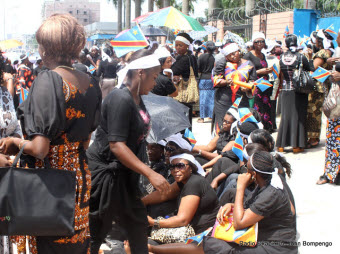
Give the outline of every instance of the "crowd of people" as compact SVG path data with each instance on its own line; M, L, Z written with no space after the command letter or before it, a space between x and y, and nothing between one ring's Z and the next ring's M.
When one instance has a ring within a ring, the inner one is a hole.
M262 32L255 33L245 49L229 39L222 47L218 47L211 41L197 43L187 33L179 33L176 38L174 48L153 43L148 47L118 58L110 44L85 48L85 30L74 18L67 14L55 14L45 20L36 33L41 58L34 69L27 53L20 56L20 62L12 64L4 52L0 54L1 108L0 167L11 166L11 156L16 155L22 148L25 155L20 162L20 167L41 168L45 158L49 159L52 168L76 172L76 192L73 236L0 236L0 253L14 253L14 245L18 254L29 253L97 254L110 232L115 231L117 239L123 239L126 253L140 254L161 253L298 253L296 242L296 214L294 197L285 179L294 173L282 153L292 146L294 154L318 146L320 141L322 105L331 85L340 81L340 50L334 48L331 35L323 29L311 33L311 43L304 49L299 48L297 35L290 34L285 37L285 49L280 42L266 39ZM194 103L199 103L199 124L211 118L211 141L207 144L194 145L183 133L176 133L162 140L152 143L146 141L151 129L151 118L141 96L151 93L161 96L170 96L189 108L189 120L192 124ZM203 233L218 223L222 225L232 212L234 230L244 230L258 223L257 246L249 247L218 239L210 232L203 239L203 244L191 243L185 244L174 230L183 227L195 235ZM339 183L339 119L327 119L326 159L324 173L316 183ZM330 79L323 83L317 82L315 91L308 94L298 92L293 75L300 65L306 71L315 71L319 66L333 71ZM265 90L241 86L239 82L251 84L262 77L273 85ZM153 237L160 228L173 243L163 242ZM278 129L276 124L276 108L280 108L281 118ZM273 75L274 65L279 67L279 75ZM277 141L271 134L278 130ZM336 40L340 44L340 34Z

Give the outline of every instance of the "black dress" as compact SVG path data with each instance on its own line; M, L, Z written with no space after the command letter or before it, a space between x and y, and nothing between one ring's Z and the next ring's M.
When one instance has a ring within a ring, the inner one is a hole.
M30 253L37 253L41 254L50 253L77 254L89 253L90 249L89 210L89 204L91 185L91 174L88 169L84 143L88 141L90 133L94 131L100 122L101 93L98 85L93 78L86 92L81 91L74 85L62 79L60 75L53 71L42 71L34 81L27 99L22 103L18 109L18 113L23 129L24 133L28 139L32 139L35 135L41 135L48 138L50 141L48 156L52 168L77 172L76 173L77 182L75 204L75 234L70 237L55 237L29 236L29 243ZM44 162L29 156L25 161L29 167L42 167ZM19 250L25 248L25 237L18 237L17 245Z
M98 253L99 248L112 226L112 219L127 231L127 236L133 253L147 254L147 229L148 223L146 209L141 200L141 193L139 187L139 179L140 175L134 171L125 167L115 156L110 149L109 142L125 142L127 147L142 161L146 163L146 150L145 141L150 129L150 117L141 99L140 105L136 105L128 88L114 89L105 99L102 106L102 116L100 124L97 130L95 139L93 143L87 151L89 165L92 175L92 184L90 206L91 253Z
M292 80L294 70L296 69L301 58L301 54L288 51L281 56L280 67L283 74L283 80L281 100L281 120L277 138L276 147L299 147L303 148L306 146L307 136L306 128L305 127L307 114L308 100L308 94L298 93L294 91ZM302 55L303 67L305 71L312 71L306 57Z
M273 88L271 87L269 88L263 92L257 88L256 87L254 98L254 109L259 112L261 116L263 125L264 125L264 129L265 129L271 132L273 131L273 124L271 116L272 107L270 98L272 94L273 90ZM243 58L249 60L254 64L256 71L263 68L267 68L268 64L264 55L265 54L261 54L263 55L263 60L262 60L254 55L250 52L248 52ZM268 80L268 75L258 75L257 79L258 78L262 78L262 77L267 80Z

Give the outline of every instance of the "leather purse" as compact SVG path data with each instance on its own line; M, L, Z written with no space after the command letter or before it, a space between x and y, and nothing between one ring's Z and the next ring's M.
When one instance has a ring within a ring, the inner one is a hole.
M76 190L76 172L54 169L50 167L49 159L45 158L45 168L18 168L17 164L25 146L24 144L15 159L11 167L0 167L0 235L20 235L43 236L72 236L74 233L74 221Z
M298 66L298 68L294 71L292 79L294 87L294 90L299 93L304 93L306 94L316 91L316 86L315 82L311 76L308 72L303 70L303 68L302 55L301 55Z

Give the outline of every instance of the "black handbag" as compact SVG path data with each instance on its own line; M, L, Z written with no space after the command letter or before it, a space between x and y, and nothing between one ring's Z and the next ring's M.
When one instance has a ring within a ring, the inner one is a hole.
M301 56L298 64L298 68L294 71L292 79L294 87L294 90L299 93L304 93L306 94L316 91L316 85L313 79L310 74L306 71L303 70L303 66L302 55L299 56Z
M74 220L75 208L76 186L76 172L54 169L50 167L49 159L45 158L45 168L34 169L28 168L20 168L16 167L18 161L23 151L24 145L14 160L12 167L0 167L0 235L20 235L43 236L70 236L74 234Z

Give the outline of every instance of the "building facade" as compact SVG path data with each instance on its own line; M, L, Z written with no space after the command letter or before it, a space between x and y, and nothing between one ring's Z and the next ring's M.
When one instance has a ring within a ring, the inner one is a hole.
M53 14L58 13L69 13L77 19L79 23L85 26L100 21L100 2L94 2L87 0L46 0L43 7L42 13L44 20Z

